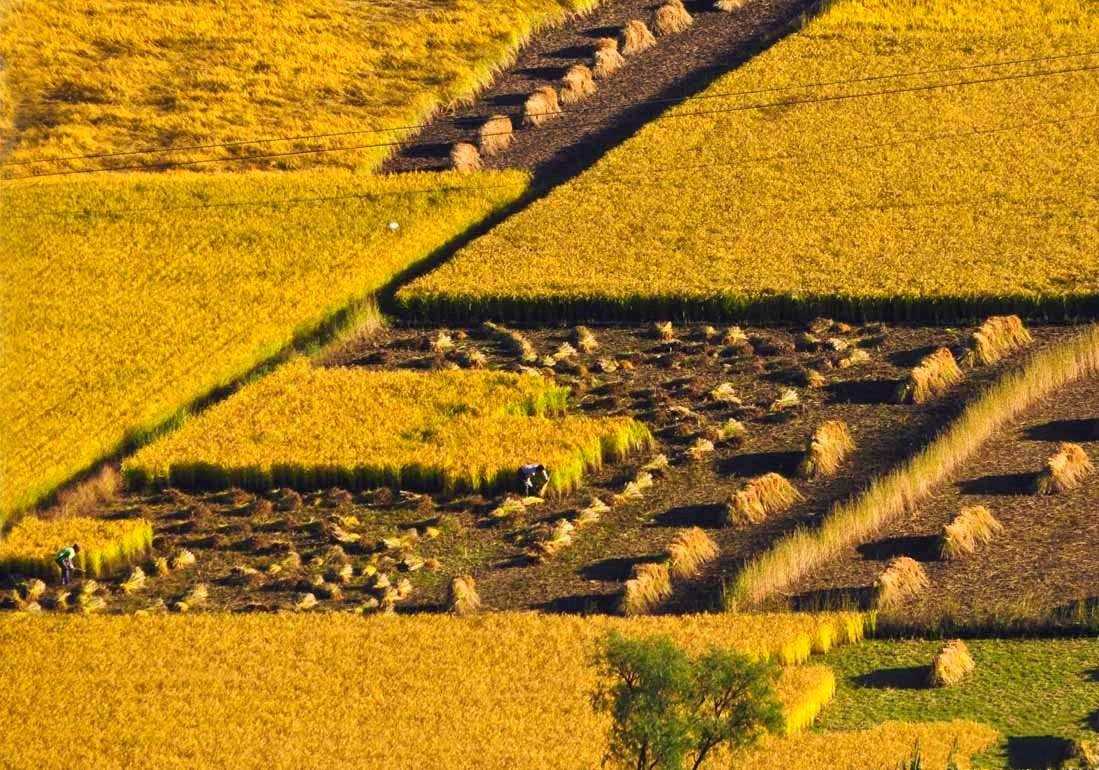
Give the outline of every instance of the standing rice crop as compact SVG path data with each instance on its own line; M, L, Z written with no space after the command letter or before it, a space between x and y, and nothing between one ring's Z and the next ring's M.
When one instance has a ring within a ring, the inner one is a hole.
M1038 494L1047 495L1064 493L1078 487L1084 478L1093 471L1094 467L1085 449L1079 444L1068 442L1060 442L1057 452L1048 458L1043 469L1038 475L1035 482L1035 490Z
M74 561L85 576L99 578L118 571L144 558L152 548L153 532L152 525L145 519L112 520L82 517L46 519L26 516L0 542L0 572L27 577L39 577L49 580L61 575L53 559L60 549L78 542L81 548Z
M951 560L958 559L975 552L979 546L990 542L994 536L1003 530L1003 526L993 515L987 507L978 505L963 508L953 521L945 525L941 540L941 552L942 558Z
M854 450L855 446L848 427L843 421L833 420L822 423L809 439L807 449L798 469L798 475L803 478L813 478L832 475L837 471L847 454Z

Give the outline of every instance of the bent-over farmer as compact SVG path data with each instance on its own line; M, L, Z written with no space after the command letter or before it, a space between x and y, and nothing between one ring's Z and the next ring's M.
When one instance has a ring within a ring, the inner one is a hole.
M537 491L540 492L549 481L550 477L549 472L543 464L525 464L520 467L519 472L519 478L522 485L523 492L525 496L529 496L533 494L535 490L535 480L540 478L542 482L538 484Z
M62 585L69 585L72 579L72 574L75 569L74 559L80 551L80 546L77 542L71 545L63 548L56 554L55 561L62 571Z

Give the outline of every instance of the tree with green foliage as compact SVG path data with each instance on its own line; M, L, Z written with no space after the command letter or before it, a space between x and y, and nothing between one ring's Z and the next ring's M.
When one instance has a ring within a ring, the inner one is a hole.
M596 709L610 714L613 720L607 759L637 770L681 770L689 760L691 769L697 770L712 750L723 743L733 750L751 745L766 732L780 728L783 722L781 707L775 694L778 666L716 647L693 659L663 635L634 640L614 631L602 642L596 662L603 680L592 701Z

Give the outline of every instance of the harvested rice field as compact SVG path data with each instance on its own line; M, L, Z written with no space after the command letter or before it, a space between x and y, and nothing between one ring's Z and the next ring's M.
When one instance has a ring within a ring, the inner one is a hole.
M141 593L123 593L126 571L99 583L110 608L121 611L184 602L196 583L208 594L189 611L268 611L316 602L316 610L445 611L452 578L471 574L485 609L620 614L624 587L637 566L658 563L678 534L697 526L715 543L718 551L672 581L672 589L644 611L662 613L719 609L723 590L742 564L800 526L816 526L836 502L849 498L925 443L955 416L963 404L1024 358L1018 353L993 366L972 368L944 395L919 404L894 403L899 385L927 352L945 346L961 357L974 329L836 325L823 321L807 327L716 329L699 326L592 327L585 335L569 328L544 330L475 327L436 329L390 327L331 349L311 364L320 376L326 369L339 377L444 378L449 368L473 382L483 373L539 371L570 391L571 412L582 419L635 419L652 431L654 446L590 469L577 484L524 503L500 490L466 493L371 484L350 489L331 482L293 489L253 489L137 487L97 505L98 516L152 520L156 554L143 567L151 578ZM832 474L803 479L801 466L812 434L829 421L846 424L854 445ZM733 502L748 481L778 473L792 485L795 497L761 513ZM282 423L267 423L264 432L294 435L295 417L311 422L305 403L286 411L276 392L265 401ZM1069 327L1032 327L1031 354L1076 333ZM195 565L156 576L156 555L170 560L185 550L196 557ZM201 446L203 419L164 440ZM514 465L542 460L533 444L518 447ZM529 374L520 374L515 383L539 382ZM144 451L161 453L157 442Z
M954 624L976 628L1036 624L1047 618L1067 624L1094 614L1099 602L1094 579L1099 489L1093 472L1085 475L1079 487L1056 494L1039 494L1036 489L1043 467L1064 441L1080 446L1093 464L1099 461L1099 377L1092 376L1064 387L1031 408L992 438L984 449L911 513L814 573L796 586L794 601L805 606L859 604L889 558L906 555L921 562L930 580L929 588L905 604L895 621L904 626L949 628ZM944 529L963 508L985 506L1001 527L971 553L950 560L940 554Z

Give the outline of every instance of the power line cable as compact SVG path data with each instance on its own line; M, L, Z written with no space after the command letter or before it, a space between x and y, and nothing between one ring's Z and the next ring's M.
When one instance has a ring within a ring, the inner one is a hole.
M1099 119L1099 111L1037 121L1016 122L1002 125L874 142L847 145L806 152L779 153L727 161L695 164L679 164L672 166L640 167L617 173L610 181L619 181L639 176L641 184L658 182L658 176L685 171L703 171L711 169L738 167L866 151L1007 133L1075 122ZM453 185L418 189L274 199L235 201L174 206L100 210L80 209L55 210L25 215L11 214L14 218L32 218L44 215L109 216L127 214L226 208L269 207L360 199L371 199L435 193L512 189L513 185Z
M779 91L837 86L963 71L1037 63L1099 55L1099 51L1092 51L1004 60L952 67L940 67L881 75L778 86L741 91L705 92L683 97L641 100L632 103L630 107L732 98ZM167 146L127 150L117 152L10 161L0 163L0 167L16 167L37 164L56 164L71 160L84 160L186 152L202 149L212 149L284 142L295 142L396 131L415 131L428 128L435 123L418 123L406 125L292 136L271 137L237 141L173 147ZM194 163L225 163L252 158L287 157L283 154L256 154L258 155L200 160ZM403 141L389 142L327 149L323 152L338 152L342 149L359 149L407 145ZM113 167L114 170L131 170L135 168L157 168L168 163ZM602 108L579 106L566 114L574 114L595 111ZM470 119L456 117L439 120L458 124ZM536 126L519 126L512 131L529 130ZM322 152L315 150L297 150L293 154ZM72 172L90 172L83 168ZM51 174L39 174L30 176L51 176ZM550 113L533 113L536 116Z

